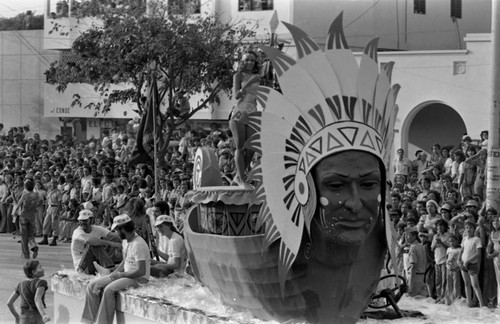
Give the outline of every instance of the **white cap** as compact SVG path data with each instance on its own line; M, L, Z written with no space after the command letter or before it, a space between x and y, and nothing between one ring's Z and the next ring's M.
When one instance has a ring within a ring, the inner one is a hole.
M84 209L79 212L79 215L77 219L79 221L87 220L95 215L89 210Z
M171 223L175 225L175 222L172 216L168 215L161 215L156 218L154 226L158 226L166 222L167 222Z
M116 216L113 220L113 223L111 227L111 230L113 230L118 226L120 226L128 222L132 221L130 217L126 214Z

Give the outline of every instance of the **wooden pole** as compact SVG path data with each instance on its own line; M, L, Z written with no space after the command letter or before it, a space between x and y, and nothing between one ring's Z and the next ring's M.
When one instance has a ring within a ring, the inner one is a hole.
M491 63L492 76L491 91L492 101L490 107L490 119L488 145L487 172L487 181L486 204L487 208L492 207L500 211L500 1L492 1L492 25L491 29L492 45Z

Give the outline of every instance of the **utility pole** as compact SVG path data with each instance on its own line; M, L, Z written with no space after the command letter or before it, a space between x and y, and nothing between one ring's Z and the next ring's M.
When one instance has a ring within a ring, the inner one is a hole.
M492 73L491 92L490 119L488 143L487 174L487 181L486 204L487 208L494 207L498 212L500 209L500 1L492 1L492 21L491 34L492 42L491 67Z

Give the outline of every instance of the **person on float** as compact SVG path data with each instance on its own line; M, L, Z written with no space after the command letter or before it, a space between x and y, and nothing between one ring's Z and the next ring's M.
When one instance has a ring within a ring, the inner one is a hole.
M150 252L147 243L134 230L134 222L128 215L124 214L115 217L112 226L112 230L116 230L122 240L123 248L123 260L111 274L102 276L91 281L88 285L86 291L84 308L81 323L93 323L104 324L113 323L114 316L116 309L116 301L118 292L130 288L137 288L140 283L144 283L149 280L150 272Z
M112 232L106 228L101 226L93 225L93 220L94 216L92 211L85 209L80 211L77 219L79 226L73 231L71 242L71 253L74 267L77 271L89 274L96 274L96 269L94 262L105 268L112 267L122 260L121 250L122 245L117 234Z
M154 225L161 236L168 238L166 246L160 247L158 249L158 255L165 261L161 262L154 260L151 261L151 275L157 277L165 277L175 272L181 272L185 269L187 260L187 252L185 247L184 240L182 236L175 225L175 220L169 215L159 215L154 224Z
M248 114L257 111L257 107L256 90L260 83L260 66L257 54L253 51L249 50L243 54L241 62L239 62L238 69L233 78L233 93L237 102L231 113L229 123L229 127L233 135L235 146L235 156L234 156L236 171L236 176L234 180L239 186L249 186L245 182L245 171L252 159L252 152L244 148L244 144L251 134L249 128L244 124L239 121Z

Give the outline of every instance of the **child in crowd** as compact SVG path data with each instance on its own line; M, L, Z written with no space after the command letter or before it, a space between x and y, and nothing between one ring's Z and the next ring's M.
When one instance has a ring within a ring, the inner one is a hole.
M473 307L472 298L473 300L472 289L479 301L480 308L484 306L481 290L478 277L479 271L481 252L481 239L473 235L477 226L472 220L465 221L464 234L459 262L460 267L465 286L466 297L468 306Z
M28 279L19 283L12 295L8 299L7 304L17 323L32 323L36 324L50 321L50 317L45 313L45 294L48 288L47 280L40 279L44 276L44 271L41 264L36 260L27 260L23 268L25 274ZM17 313L14 303L21 296L21 314Z
M425 251L426 263L425 273L424 277L425 277L424 281L427 289L428 295L434 299L436 299L435 273L434 255L431 248L432 240L432 235L427 232L419 232L418 236Z
M460 256L461 248L459 244L459 237L455 235L450 235L448 239L449 246L446 252L446 290L445 301L446 305L450 305L454 301L460 297L460 273L459 260Z
M438 219L436 222L437 232L434 236L432 242L431 248L434 253L435 271L435 277L437 298L436 302L444 302L445 295L446 289L446 262L447 250L449 246L449 241L450 233L448 233L448 222L443 219Z
M409 264L407 271L408 281L408 294L413 297L416 296L427 296L426 287L424 280L427 266L427 258L425 248L418 240L418 231L416 227L408 227L405 229L406 241L410 244L408 256Z

